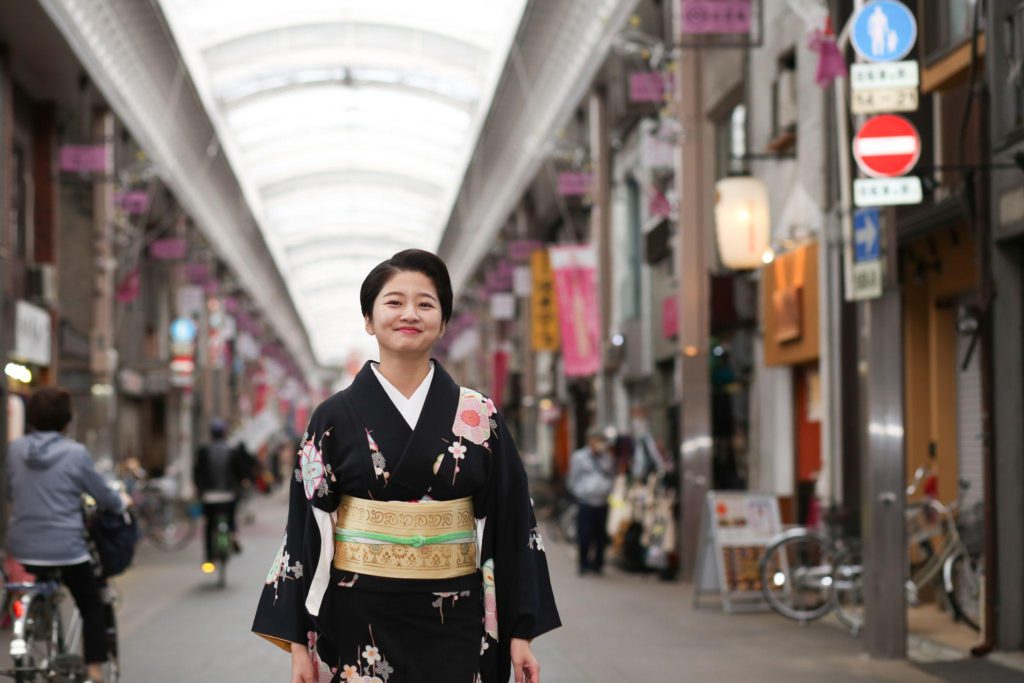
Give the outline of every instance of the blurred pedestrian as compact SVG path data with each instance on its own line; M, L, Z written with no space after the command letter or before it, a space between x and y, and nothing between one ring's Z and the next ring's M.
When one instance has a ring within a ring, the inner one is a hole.
M101 583L88 546L82 510L83 494L91 496L101 508L123 513L128 500L111 488L97 470L91 456L85 446L65 436L64 431L72 418L70 393L60 387L41 387L34 391L27 405L27 420L33 431L10 444L6 464L11 510L7 543L9 554L30 573L56 572L71 593L82 618L85 661L89 678L97 682L103 679L102 664L107 660L105 607L101 593Z
M241 547L238 539L236 519L237 501L243 487L249 476L248 466L242 449L232 448L226 440L227 424L217 417L210 422L210 441L199 448L193 470L194 483L203 507L205 522L205 563L212 563L214 538L218 516L226 517L235 552L241 552Z
M615 474L615 465L604 430L599 427L589 429L587 445L572 454L568 476L568 488L578 503L578 530L577 535L579 554L578 573L582 575L589 571L599 575L603 572L604 557L607 538L608 499L613 487Z

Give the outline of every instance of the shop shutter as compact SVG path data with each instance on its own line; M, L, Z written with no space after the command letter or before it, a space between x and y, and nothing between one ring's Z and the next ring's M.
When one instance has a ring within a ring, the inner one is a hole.
M963 509L969 509L983 500L983 427L980 360L980 349L976 344L967 367L963 369L962 364L971 341L971 334L957 334L957 365L958 384L957 399L958 443L958 477L971 483L963 502Z

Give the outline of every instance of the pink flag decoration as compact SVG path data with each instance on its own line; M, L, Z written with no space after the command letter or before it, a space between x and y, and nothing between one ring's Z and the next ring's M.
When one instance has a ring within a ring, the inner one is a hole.
M825 88L829 86L833 80L839 77L846 77L848 71L845 61L837 46L831 16L826 16L823 29L814 31L811 35L809 43L810 49L818 53L819 57L815 76L815 80L819 87Z
M167 238L156 240L149 245L149 256L155 260L164 261L183 260L187 254L187 243L185 239L181 238Z
M630 101L636 103L659 103L663 101L666 90L666 77L660 72L634 72L629 75L629 85Z
M549 247L549 251L554 280L559 322L563 342L562 346L565 377L584 377L596 374L601 366L601 327L597 285L597 257L590 244L570 244Z
M150 200L148 195L145 191L139 190L129 190L118 192L114 198L117 203L128 215L136 215L145 214L149 209Z
M61 171L72 172L106 172L108 168L108 155L106 145L68 145L60 147L59 154L59 166Z
M558 174L558 194L562 196L583 196L589 193L592 185L592 174L585 172L563 172Z
M115 295L116 301L120 303L130 303L137 299L140 293L140 273L137 265L117 284Z

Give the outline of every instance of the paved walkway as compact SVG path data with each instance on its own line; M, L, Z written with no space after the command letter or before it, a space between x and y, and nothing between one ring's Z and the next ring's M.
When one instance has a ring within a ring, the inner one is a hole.
M605 577L576 577L570 548L549 542L548 554L564 627L535 641L535 650L541 662L543 683L579 683L585 681L713 682L756 681L760 683L937 683L941 681L1002 682L993 676L1009 670L979 668L988 662L968 662L956 665L962 671L936 665L927 672L907 662L873 662L860 653L860 643L841 630L821 623L805 628L770 614L726 615L714 608L693 610L689 586L610 571ZM226 590L218 590L198 571L200 547L195 542L182 552L167 554L143 544L136 568L116 582L123 598L120 610L125 683L287 683L289 671L288 656L248 633L257 596L282 534L285 508L281 497L259 499L255 522L244 528L245 553L232 563Z

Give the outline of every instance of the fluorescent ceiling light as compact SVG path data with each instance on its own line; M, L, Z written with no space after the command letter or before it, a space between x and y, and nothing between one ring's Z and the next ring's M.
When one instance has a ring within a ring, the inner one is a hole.
M358 285L372 266L404 247L437 248L521 18L526 0L290 0L159 0L223 146L306 327L319 362L332 365L345 363L351 352L364 353L373 346L366 341L358 305Z

